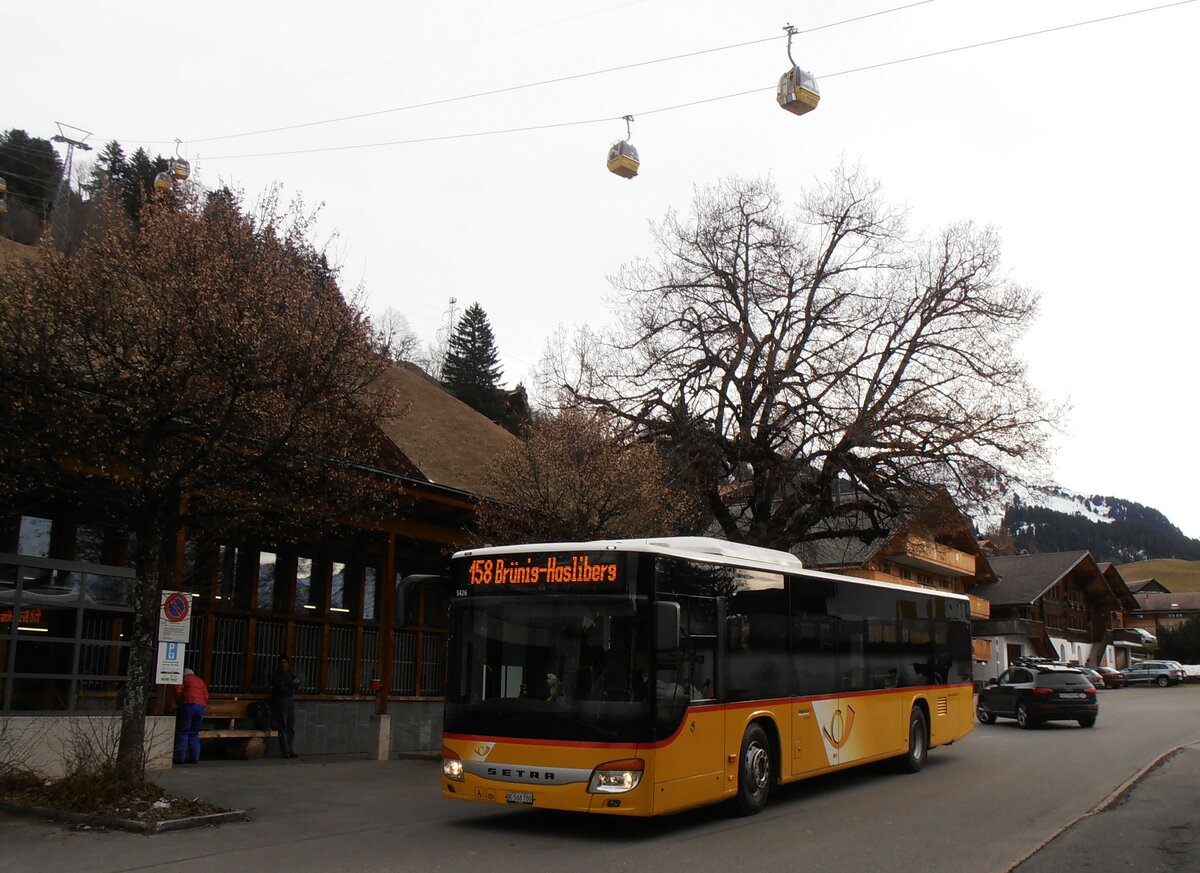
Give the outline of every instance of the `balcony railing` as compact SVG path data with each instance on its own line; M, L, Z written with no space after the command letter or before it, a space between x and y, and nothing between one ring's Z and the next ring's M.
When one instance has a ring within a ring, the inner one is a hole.
M998 620L978 621L972 622L972 634L977 637L982 636L1019 635L1040 638L1045 633L1045 628L1042 622L1023 619L1002 619Z
M968 595L970 603L970 619L977 621L987 621L990 617L990 601L972 595Z
M910 536L905 538L901 544L886 553L888 558L898 563L935 572L964 576L974 576L976 572L976 560L973 555L932 541Z

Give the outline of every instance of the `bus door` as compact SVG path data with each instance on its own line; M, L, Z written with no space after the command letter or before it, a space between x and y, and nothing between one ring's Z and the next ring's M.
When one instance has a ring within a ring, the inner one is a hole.
M716 703L719 680L718 628L724 620L724 604L720 598L671 593L660 595L661 605L678 604L679 630L678 644L674 648L664 647L655 652L653 685L659 741L654 763L656 812L718 799L723 791L725 742L723 713Z
M792 667L792 732L790 772L795 776L837 765L841 758L841 731L844 726L843 701L838 694L842 690L839 645L834 585L829 581L800 576L789 578Z
M902 752L907 741L907 710L912 696L899 691L907 684L904 635L928 629L928 620L918 621L915 616L923 613L923 595L876 586L840 585L838 592L838 678L840 697L839 711L829 730L830 742L838 745L838 763L843 765L863 760Z

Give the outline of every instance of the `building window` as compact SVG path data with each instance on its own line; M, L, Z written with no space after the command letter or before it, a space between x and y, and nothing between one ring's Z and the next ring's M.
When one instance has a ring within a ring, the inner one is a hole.
M257 605L259 610L269 611L275 608L275 587L277 555L271 552L259 552L258 560Z
M25 556L0 563L0 666L0 711L15 712L63 711L117 711L128 670L128 636L132 615L133 591L136 581L131 571L121 568Z
M102 528L94 525L80 524L76 526L75 537L74 556L75 560L92 563L101 563L104 559L105 536Z
M312 558L300 556L297 560L296 581L296 596L295 605L297 612L313 611L317 608L313 599L313 575L314 563Z
M340 562L333 562L331 566L330 599L330 613L333 618L352 618L352 611L348 604L353 602L353 592L354 586L347 573L347 564Z
M231 546L221 545L218 552L218 589L216 597L224 608L248 609L249 605L249 592L251 572L246 562L250 555L245 549L239 549Z
M376 571L374 567L367 567L364 574L363 607L363 618L369 620L375 620L376 616L376 600L377 598Z
M20 520L17 550L18 554L31 557L46 558L51 557L51 547L52 521L48 518L29 516L22 516Z

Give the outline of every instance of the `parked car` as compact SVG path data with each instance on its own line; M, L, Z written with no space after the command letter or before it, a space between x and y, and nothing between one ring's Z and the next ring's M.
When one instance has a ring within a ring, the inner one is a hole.
M1125 686L1127 682L1122 672L1109 667L1102 667L1096 668L1103 678L1104 682L1106 688L1117 688Z
M1184 674L1182 668L1172 662L1156 660L1148 660L1132 666L1122 671L1128 684L1157 684L1160 688L1178 684L1183 681Z
M1089 667L1080 667L1080 669L1093 685L1096 689L1105 688L1107 685L1104 676L1096 669Z
M993 724L997 717L1015 718L1019 726L1028 729L1043 721L1060 720L1075 720L1082 727L1093 727L1098 716L1099 704L1096 688L1080 669L1051 664L1021 664L1012 666L997 679L990 680L977 697L976 714L980 724Z

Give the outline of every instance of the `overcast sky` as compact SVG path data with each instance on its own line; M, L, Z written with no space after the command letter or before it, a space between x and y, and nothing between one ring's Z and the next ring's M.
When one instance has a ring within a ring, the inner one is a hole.
M1040 292L1043 310L1023 347L1034 384L1051 400L1071 402L1053 472L1058 483L1075 491L1113 495L1157 507L1189 536L1200 537L1196 327L1198 285L1192 258L1200 228L1195 50L1200 31L1200 2L1078 26L1070 25L1161 5L1150 0L856 0L834 3L708 0L546 0L542 2L340 3L60 3L7 5L2 126L49 138L59 121L85 129L97 147L110 139L169 155L178 137L202 186L239 185L251 201L273 182L317 205L348 285L363 284L373 312L396 308L425 341L446 325L451 296L459 311L477 300L492 320L508 384L526 379L557 326L606 321L607 276L649 250L648 224L690 204L693 190L730 175L771 177L789 201L845 159L880 180L889 199L910 206L913 227L932 230L965 218L999 230L1010 276ZM789 65L782 27L798 26L792 55L822 83L817 111L797 118L774 104L774 83ZM642 173L628 182L605 171L606 147L625 136L624 115L631 113ZM1054 33L993 42L1055 27Z

